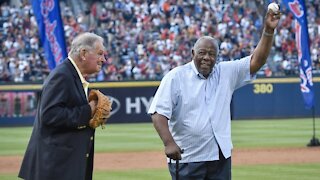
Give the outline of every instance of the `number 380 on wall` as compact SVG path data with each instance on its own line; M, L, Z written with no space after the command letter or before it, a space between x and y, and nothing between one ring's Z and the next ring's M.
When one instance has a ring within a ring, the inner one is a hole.
M273 91L273 85L269 83L257 83L255 84L254 84L253 88L253 92L256 94L271 94Z

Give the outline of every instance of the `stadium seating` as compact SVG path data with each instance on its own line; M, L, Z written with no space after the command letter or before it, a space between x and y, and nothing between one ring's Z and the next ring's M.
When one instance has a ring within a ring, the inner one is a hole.
M100 1L89 1L89 4L84 1L60 1L61 13L64 25L66 43L68 48L74 36L85 31L92 31L104 37L108 53L108 59L100 73L89 77L89 81L155 80L159 80L172 68L186 63L191 60L191 52L192 46L197 38L203 35L209 35L218 38L220 42L220 52L219 61L231 61L250 54L256 45L260 37L263 23L263 17L267 4L262 1L252 1L244 0L219 2L221 1L212 1L204 3L204 1L154 0L143 1L137 0L115 0L111 1L104 0ZM30 5L27 0L17 6L1 1L0 38L1 43L0 62L0 83L15 82L43 81L50 71L46 61L38 34L37 25ZM294 21L292 15L282 7L283 13L279 27L274 38L274 44L267 63L257 74L261 77L277 77L298 76L299 66L295 45L294 28ZM313 74L320 75L320 59L318 51L320 44L320 1L306 1L308 13L311 58L313 63Z

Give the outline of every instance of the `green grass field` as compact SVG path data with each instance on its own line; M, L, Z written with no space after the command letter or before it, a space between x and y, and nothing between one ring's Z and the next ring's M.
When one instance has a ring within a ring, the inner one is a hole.
M312 119L289 119L285 120L244 120L232 122L232 136L235 149L248 148L257 148L304 147L308 143L312 136ZM151 123L143 123L139 124L108 124L104 130L99 128L96 132L96 143L95 148L96 152L122 152L163 150L162 143ZM281 180L285 179L296 180L315 180L320 179L320 163L307 163L306 164L262 165L233 166L233 179L238 180ZM1 146L0 151L0 156L13 155L23 155L31 133L32 127L20 127L16 128L0 128L0 142ZM115 171L94 171L94 180L147 180L151 179L156 180L161 180L170 179L167 168L147 170ZM15 174L0 174L0 180L8 180L17 179ZM317 118L316 123L317 134L320 134L320 120Z

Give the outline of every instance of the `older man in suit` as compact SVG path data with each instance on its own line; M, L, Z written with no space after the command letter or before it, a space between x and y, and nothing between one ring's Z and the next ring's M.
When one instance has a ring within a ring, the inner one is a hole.
M89 126L89 122L95 111L96 105L96 101L92 101L88 102L87 98L88 94L88 87L89 83L85 80L86 76L100 71L105 59L104 55L105 49L103 42L103 38L93 33L83 33L76 37L72 43L68 58L54 69L47 78L43 85L41 96L38 106L32 134L19 173L19 177L28 180L88 180L92 179L94 148L94 136L95 132L94 128Z

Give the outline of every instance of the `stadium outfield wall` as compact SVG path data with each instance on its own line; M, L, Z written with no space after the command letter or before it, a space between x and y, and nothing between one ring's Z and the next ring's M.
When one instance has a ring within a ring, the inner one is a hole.
M308 117L312 118L313 114L313 110L305 109L303 100L300 89L300 79L296 78L265 78L256 80L252 83L239 89L234 93L231 107L232 115L232 119L236 120L245 119L261 119L284 118L295 118ZM109 95L113 102L113 108L111 117L107 123L124 123L151 122L150 116L146 113L151 102L154 94L160 83L159 81L132 81L130 82L98 82L90 84L90 88L100 90L105 94ZM38 96L41 90L42 84L13 84L11 85L0 85L0 126L19 126L32 125L36 109ZM320 86L320 77L314 77L315 110L314 113L316 117L320 117L320 98L319 94Z

